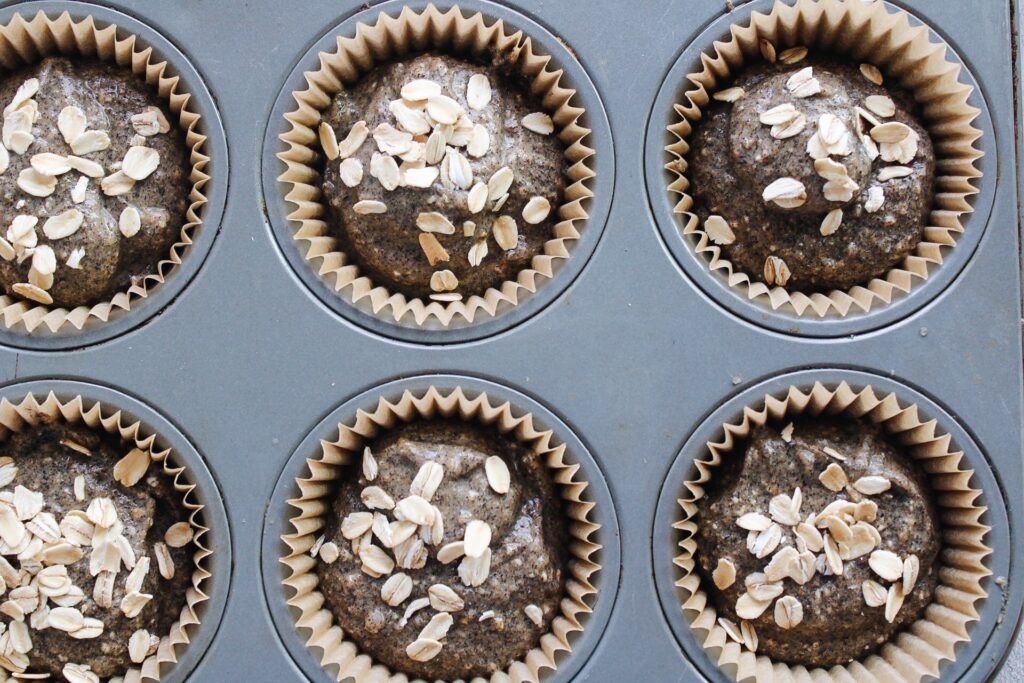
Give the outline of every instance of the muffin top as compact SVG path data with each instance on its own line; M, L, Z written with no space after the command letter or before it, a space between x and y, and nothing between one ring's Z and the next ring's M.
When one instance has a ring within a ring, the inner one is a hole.
M502 57L474 63L447 55L423 54L375 68L335 96L323 114L320 134L325 160L322 188L329 210L331 235L375 283L406 296L452 301L483 292L517 276L553 237L567 172L564 151L538 96L533 95Z
M560 501L540 456L488 429L460 421L433 420L408 423L377 438L364 452L359 475L352 474L339 485L323 535L314 549L321 592L343 631L371 658L411 677L449 681L490 675L525 657L550 628L564 594L567 531Z
M753 432L742 454L728 455L707 486L705 496L698 501L698 564L723 626L736 641L775 660L810 667L842 665L867 656L916 619L932 599L939 571L940 523L924 476L910 459L888 442L877 427L852 420L815 419L791 423L781 430L766 426Z
M709 238L721 247L726 258L755 281L810 292L862 286L898 264L919 244L933 199L935 161L930 137L920 122L917 105L905 90L884 80L880 72L868 63L859 67L829 56L808 56L804 47L784 51L776 63L754 65L743 70L729 87L715 93L703 119L697 123L687 164L697 213Z
M58 680L93 681L121 675L155 652L186 604L186 592L190 584L192 527L180 496L147 453L90 428L57 423L37 425L11 435L4 445L0 466L0 578L6 590L0 601L0 640L4 645L0 668L13 674L48 674Z
M67 307L100 303L154 273L180 235L188 205L190 168L183 132L169 124L171 114L157 94L131 72L113 64L49 57L0 80L0 103L4 104L2 145L0 155L0 282L9 295L32 302Z

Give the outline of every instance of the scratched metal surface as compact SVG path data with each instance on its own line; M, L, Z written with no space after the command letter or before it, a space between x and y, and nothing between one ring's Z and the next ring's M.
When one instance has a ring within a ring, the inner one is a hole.
M67 377L114 388L144 402L172 422L206 460L227 510L233 556L224 619L201 627L212 639L189 678L196 681L289 681L307 678L270 619L276 578L261 567L261 542L279 475L318 422L354 396L395 379L424 374L466 375L503 384L549 410L580 442L596 463L590 474L606 481L618 528L605 530L622 550L617 583L604 587L598 602L611 613L590 654L563 667L581 681L703 680L700 670L670 628L655 585L653 536L659 496L679 450L704 418L737 394L787 371L814 368L826 380L837 367L877 374L930 398L990 465L999 487L985 494L1005 507L1010 521L994 533L1010 586L1001 620L987 619L988 639L963 648L957 661L968 666L962 680L979 681L992 677L1005 655L1020 617L1022 438L1019 241L1009 6L996 0L972 3L900 1L950 41L979 84L993 124L983 141L992 170L983 180L995 197L987 223L973 222L970 229L984 230L977 249L949 285L906 317L871 331L826 340L769 331L724 309L678 267L657 230L653 202L661 200L665 188L646 186L644 150L653 106L667 73L694 38L727 11L722 0L569 0L515 0L503 9L484 0L465 3L507 16L524 16L547 28L572 48L603 101L614 145L613 190L604 230L588 263L555 301L510 329L470 343L430 345L399 342L357 326L325 305L303 284L275 240L263 195L264 164L277 163L263 144L278 91L312 44L354 14L372 20L376 3L362 11L357 0L239 1L104 0L103 4L147 23L168 38L202 77L223 120L229 159L221 160L227 200L209 255L178 296L141 313L146 320L110 340L60 352L0 346L0 382ZM1000 589L990 581L986 615L999 611ZM5 17L18 3L0 2Z

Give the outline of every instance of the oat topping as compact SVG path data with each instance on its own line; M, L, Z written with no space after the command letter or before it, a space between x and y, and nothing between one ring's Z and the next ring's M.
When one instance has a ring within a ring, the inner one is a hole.
M879 181L884 182L894 179L905 177L911 175L913 171L909 167L901 166L889 166L880 170L877 177Z
M784 49L782 52L778 54L778 61L783 64L790 65L795 64L803 60L808 55L808 48L801 46Z
M402 604L410 595L413 587L413 583L410 577L404 573L396 573L390 577L383 585L381 591L381 599L390 606L396 607Z
M843 490L848 482L846 475L842 468L837 463L830 463L823 472L818 476L823 486L834 492L838 492Z
M866 108L878 116L885 118L895 115L895 105L892 99L887 96L879 95L874 95L866 98L865 103Z
M453 271L445 269L435 271L430 277L430 289L434 292L442 293L443 292L453 292L459 288L459 280Z
M835 449L831 447L827 446L822 449L824 453L830 457L840 461L845 461L846 457L844 456Z
M106 622L122 614L130 618L144 611L153 596L140 592L151 562L149 555L137 556L124 533L125 529L118 510L108 497L91 498L85 511L51 507L43 494L15 484L18 470L12 459L3 457L0 472L0 580L7 595L0 612L12 621L0 625L0 643L7 642L0 657L0 668L18 678L50 677L26 672L33 646L31 632L53 627L77 639L94 639L103 635ZM129 488L139 483L151 460L150 452L135 447L115 465L114 480ZM129 639L128 650L131 661L138 664L154 653L161 639L139 629ZM87 665L68 663L62 673L68 681L99 681ZM94 586L74 584L67 567L86 562ZM192 540L192 526L186 522L173 525L167 532L179 541L177 548ZM73 490L78 501L88 500L82 474L74 478ZM79 610L88 589L100 611L89 610L89 617ZM114 584L124 580L125 596L116 606L112 600ZM63 445L89 458L91 452L78 444L62 441ZM174 568L170 556L161 561L157 542L152 550L160 562Z
M362 465L362 469L363 477L368 481L374 481L379 473L378 465L375 457L369 447L365 447L363 452Z
M141 217L139 212L135 207L129 206L122 210L118 223L119 230L124 237L130 238L136 235L141 228Z
M764 280L769 285L775 285L783 287L787 284L791 275L790 269L784 260L778 257L771 256L766 259L764 267Z
M382 202L374 200L361 200L353 206L354 211L359 214L374 214L385 213L387 209L386 205Z
M863 598L865 603L871 607L879 607L885 604L887 597L887 590L880 584L872 580L863 581L862 588Z
M793 104L788 103L784 103L760 113L759 120L764 125L773 126L772 135L777 138L790 137L792 135L781 135L780 132L798 119L802 119L801 129L806 122L806 116L799 111Z
M736 102L745 95L744 89L740 87L730 87L713 93L713 99L724 102Z
M121 169L124 174L135 181L142 181L149 177L158 167L160 159L159 152L151 147L139 146L131 146L123 159Z
M791 442L794 429L794 424L790 422L781 430L780 435L784 442L788 443Z
M725 245L732 244L735 240L735 235L728 223L724 218L718 215L711 215L704 221L704 231L712 242L719 245Z
M779 627L785 629L790 629L799 625L803 619L803 607L799 601L791 596L784 596L776 602L774 614L775 620Z
M443 214L436 212L425 212L419 214L415 225L421 230L428 233L434 233L446 235L450 235L455 233L455 227Z
M773 202L783 208L794 208L803 205L806 201L807 196L804 184L798 180L788 177L783 177L773 181L763 189L762 197L765 202Z
M511 216L503 215L494 220L492 231L495 241L501 249L508 250L515 248L518 242L518 227L515 221Z
M474 74L469 80L467 86L466 99L470 107L475 110L483 110L490 102L492 93L490 84L488 78L481 74Z
M395 508L395 503L392 497L390 496L379 487L375 486L371 486L363 489L361 496L361 500L368 509L373 510L391 510Z
M545 220L548 216L551 208L550 203L546 198L538 196L534 196L526 204L522 212L522 216L525 222L529 224L538 224Z
M102 166L96 162L85 158L73 155L70 155L65 158L70 167L88 178L102 178L105 174ZM79 181L83 180L80 177Z
M788 91L796 98L805 98L821 93L821 86L819 80L813 76L813 67L807 67L794 73L788 80L786 86Z
M753 512L747 513L738 518L736 523L739 527L749 531L755 531L760 532L766 530L771 526L772 522L770 518L760 513Z
M890 488L891 482L885 477L873 475L866 475L853 482L853 488L859 492L866 495L876 495L882 493Z
M369 134L369 129L364 121L358 121L350 130L342 141L337 143L337 158L346 159L357 151L365 141Z
M72 208L59 214L47 218L43 225L43 232L46 237L51 240L58 240L72 235L79 230L84 220L84 215L78 209Z
M495 456L489 456L485 462L485 472L489 485L496 493L504 495L509 491L510 485L510 473L507 465L502 458Z
M779 494L770 499L767 511L749 511L736 516L734 524L748 533L747 550L764 562L762 571L752 573L743 578L745 589L735 604L736 615L743 620L756 620L774 604L772 615L779 628L792 630L802 622L805 608L796 598L786 595L787 580L803 586L819 573L829 576L842 575L848 562L865 562L878 580L864 581L861 586L862 598L868 607L884 607L887 621L894 621L906 597L916 586L921 562L914 553L901 558L896 549L881 548L882 537L873 525L878 507L874 501L854 495L854 501L836 497L821 511L801 511L803 497L797 487L792 494ZM842 466L832 461L818 474L823 487L836 494L855 491L864 496L880 495L891 487L890 479L876 475L861 476L851 484ZM729 557L720 557L711 576L719 591L731 587L738 579L736 565ZM728 637L753 651L757 642L752 623L748 625L751 632L746 637L733 622L718 620ZM785 428L789 431L788 443L792 438L792 423Z
M468 253L468 260L471 266L479 266L488 253L488 248L486 240L478 240L470 249Z
M874 65L867 63L862 63L859 68L862 75L868 80L876 85L882 85L883 81L883 77L879 69Z
M186 522L179 522L169 527L164 536L164 541L170 548L180 548L189 544L193 538L193 530L191 525Z
M47 291L31 283L17 283L11 287L12 292L24 298L46 305L52 304L53 300Z
M328 163L340 163L340 179L346 187L356 188L365 182L362 165L350 158L371 134L378 151L372 154L368 173L388 192L401 187L429 190L440 183L445 189L466 190L465 203L470 213L499 212L515 179L512 170L506 167L500 169L490 178L475 178L470 160L485 157L492 147L488 128L472 120L476 113L491 107L492 89L488 77L478 73L469 77L465 92L468 109L464 109L441 84L421 78L406 82L399 90L400 97L387 103L394 123L381 123L371 132L364 121L357 122L339 143L336 132L324 121L317 132ZM515 219L510 216L492 216L486 221L468 257L472 267L478 267L488 255L487 240L491 235L501 250L515 249L518 243ZM451 220L440 211L423 210L415 223L422 232L451 236L456 232ZM443 285L436 271L431 278L432 299L440 301L459 300L458 279L451 276ZM523 208L522 217L529 224L541 224L548 216L552 207L546 198L535 197ZM554 123L547 114L536 112L522 117L521 124L529 130L544 135L554 132ZM420 244L431 266L440 261L449 261L441 240L424 238L421 233ZM354 212L363 215L386 212L385 204L372 200L358 200L353 207ZM423 205L428 208L434 201L427 194Z
M419 236L419 243L430 265L433 266L442 261L447 262L450 258L448 253L434 234L429 232L421 232Z
M864 204L865 211L869 213L873 213L879 210L882 206L884 202L884 192L882 187L878 185L873 185L868 190L867 198Z
M408 656L413 660L423 662L432 659L438 655L442 648L442 643L432 639L425 639L419 638L408 646L406 651Z
M839 230L843 217L843 209L837 208L832 210L826 215L821 224L820 230L821 236L830 236Z
M545 113L539 112L534 112L523 117L521 122L526 129L541 135L548 135L554 132L554 125L550 116Z
M408 601L401 627L419 610L430 608L435 613L413 641L405 645L405 655L416 661L428 661L438 655L445 645L448 631L457 625L451 614L465 609L465 603L456 586L435 583L417 597L416 570L423 568L432 552L443 565L459 561L457 573L462 584L469 587L479 586L487 581L490 571L492 530L489 524L479 519L471 519L465 525L460 540L441 546L444 535L444 524L441 512L431 501L445 485L445 467L434 461L424 461L410 483L408 493L396 502L392 494L375 485L363 487L360 497L367 510L349 512L341 522L341 534L349 541L364 573L373 578L387 577L381 588L380 600L390 607L399 607ZM497 495L507 494L510 484L510 473L504 459L491 455L484 464L489 488ZM362 474L367 481L378 480L379 465L370 448L364 448L361 466ZM337 548L326 558L325 553L332 544L323 542L319 549L315 543L310 553L329 563L337 560ZM542 609L531 605L525 611L527 617L537 625L544 624ZM482 615L479 619L494 618L493 611L490 616Z
M736 579L736 568L733 562L727 558L721 558L718 562L717 566L713 573L713 580L715 584L720 590L724 590L734 584Z
M428 594L431 608L439 612L456 612L462 610L464 606L464 602L460 596L451 588L442 584L434 584L428 590Z

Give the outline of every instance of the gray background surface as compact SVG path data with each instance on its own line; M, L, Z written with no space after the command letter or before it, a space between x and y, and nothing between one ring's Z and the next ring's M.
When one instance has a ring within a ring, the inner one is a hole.
M222 113L231 155L230 187L223 225L206 264L181 296L147 324L112 342L71 352L41 353L0 349L0 379L72 377L123 388L171 418L207 458L230 515L235 556L231 592L223 622L193 681L274 681L302 680L272 628L260 586L259 541L268 499L287 457L324 414L363 389L403 376L447 371L493 379L539 399L576 431L607 475L618 513L624 566L611 624L578 680L632 681L641 666L650 680L696 680L663 619L650 572L651 532L655 503L665 474L684 439L703 416L735 391L785 370L818 366L857 367L900 379L935 398L964 424L995 464L1020 534L1022 414L1019 256L1015 188L1010 10L1006 2L905 2L953 44L981 83L995 122L999 160L996 205L977 253L951 287L907 320L877 332L842 340L814 341L769 333L724 312L683 276L664 248L650 217L643 180L642 148L651 102L674 59L700 30L726 9L722 0L591 0L517 0L514 4L572 45L604 100L616 144L615 195L604 236L587 268L559 300L523 325L494 338L456 347L427 348L388 341L352 326L320 304L298 281L274 244L260 202L261 147L269 111L286 76L309 45L360 6L355 0L109 1L168 35L204 77ZM1010 614L1000 628L1007 636L1019 615Z

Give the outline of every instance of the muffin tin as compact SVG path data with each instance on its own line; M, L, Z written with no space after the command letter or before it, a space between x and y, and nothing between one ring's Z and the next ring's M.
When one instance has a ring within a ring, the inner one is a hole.
M2 5L0 22L17 11L89 13L138 33L185 75L204 112L212 145L211 198L200 240L159 293L116 321L74 336L0 336L1 394L10 398L45 388L88 393L125 406L212 474L197 481L207 500L222 499L225 512L215 553L217 590L183 659L164 680L330 680L298 638L286 606L277 556L293 476L325 431L358 407L400 388L452 384L506 398L517 408L542 415L586 473L603 527L599 592L574 650L546 680L728 680L705 656L682 619L671 575L673 505L682 479L719 418L788 384L848 382L883 387L923 406L967 453L990 508L991 577L972 637L943 670L943 680L986 681L998 668L1012 643L1024 601L1021 541L1024 407L1020 329L1020 268L1013 94L1010 7L1007 3L899 2L947 41L978 87L983 175L966 232L937 277L855 326L822 325L736 304L672 245L664 179L665 109L696 56L731 24L770 7L770 1L676 0L554 2L466 0L458 5L521 27L566 68L566 78L587 102L598 168L589 220L565 267L526 304L484 325L436 333L392 325L363 312L344 310L295 259L281 221L276 138L291 85L336 35L407 3L322 0L174 5L153 0L111 0L103 6L48 0Z

